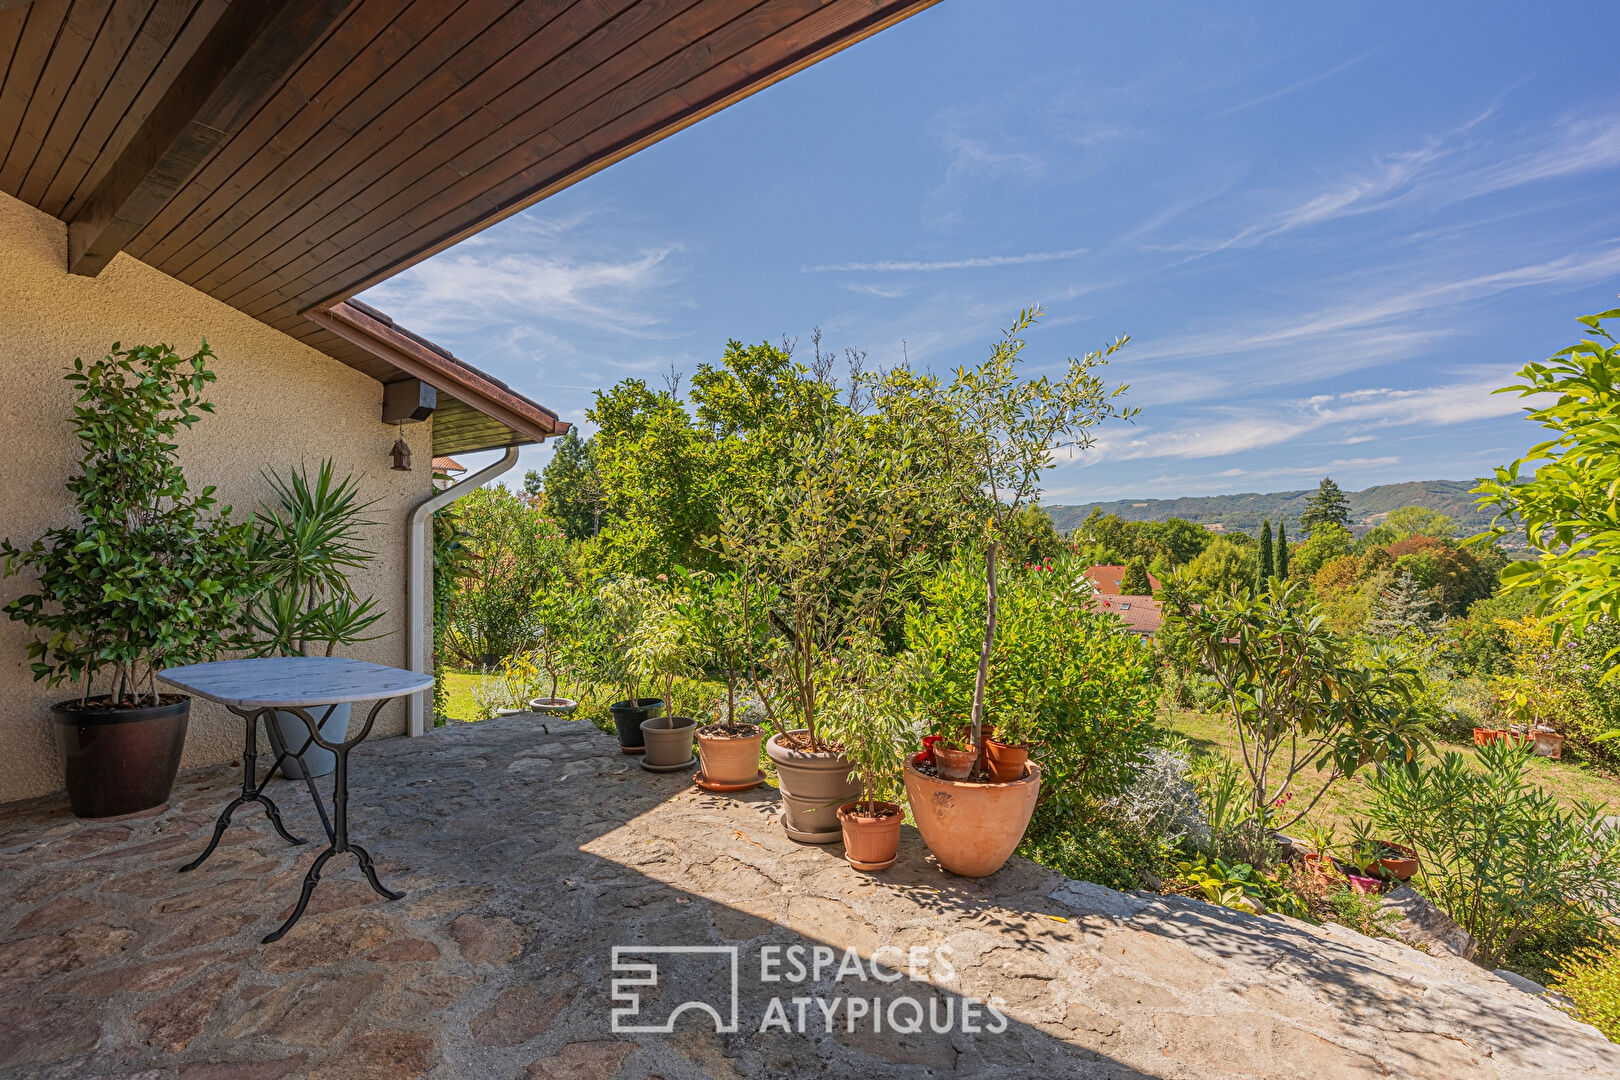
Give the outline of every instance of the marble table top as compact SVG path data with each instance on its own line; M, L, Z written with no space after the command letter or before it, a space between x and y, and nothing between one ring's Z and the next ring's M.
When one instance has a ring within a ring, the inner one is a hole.
M159 672L157 678L198 696L242 709L315 706L395 698L432 687L432 676L348 658L294 656L253 658L180 666Z

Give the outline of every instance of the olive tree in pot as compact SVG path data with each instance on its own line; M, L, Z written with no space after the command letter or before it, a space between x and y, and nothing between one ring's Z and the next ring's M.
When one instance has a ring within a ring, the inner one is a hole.
M645 743L641 723L663 712L662 698L645 696L640 692L648 673L640 666L635 650L636 638L650 606L665 600L646 578L625 576L603 583L597 592L598 634L594 657L597 678L626 694L624 699L613 703L609 707L622 752L626 754L645 753Z
M861 642L840 662L845 678L833 682L825 696L822 719L823 731L842 748L860 786L859 798L841 804L835 812L841 828L846 860L857 870L876 871L888 868L896 862L904 809L897 801L902 790L902 766L905 746L916 737L917 727L908 714L909 686L915 674L908 657L890 666L876 642Z
M924 773L911 761L905 767L906 792L923 838L943 868L965 876L985 876L999 869L1017 846L1033 813L1040 786L1040 767L1027 763L1021 778L999 782L987 772L980 757L1005 757L1014 747L985 734L985 697L997 635L999 555L1012 536L1020 512L1037 497L1040 477L1059 449L1082 450L1094 443L1093 426L1113 416L1128 419L1136 412L1114 403L1125 387L1108 390L1097 371L1128 339L1121 337L1102 349L1070 360L1064 378L1024 379L1017 371L1025 341L1020 337L1041 315L1039 307L1024 310L980 366L960 369L952 381L936 390L960 425L952 429L957 466L948 475L968 486L960 493L964 501L980 498L984 573L985 616L968 715L947 740L934 744L935 760L948 760L954 748L966 767L956 779Z
M763 728L758 724L738 720L738 687L745 685L757 694L761 683L756 660L769 633L762 614L775 602L774 591L740 572L722 574L677 570L683 592L676 605L685 620L698 664L722 672L726 682L723 717L696 730L701 766L695 782L707 790L729 793L752 789L765 780L759 767Z
M348 574L369 564L375 553L359 544L358 531L375 523L363 517L370 503L361 503L353 476L336 479L334 461L325 459L312 480L302 466L288 471L287 476L264 475L276 498L257 516L252 553L265 582L247 609L245 625L256 641L254 652L261 656L332 656L336 648L377 638L366 633L382 616L373 597L359 598L349 583ZM336 767L335 754L314 743L307 726L298 713L278 711L268 733L276 755L287 754L280 768L288 779L327 775ZM316 719L322 737L333 743L345 740L352 706L343 703L326 706Z
M679 680L696 673L695 658L686 621L675 600L666 589L660 590L642 606L642 618L632 637L629 657L631 668L643 678L651 680L662 689L663 715L641 720L640 727L645 743L645 757L641 765L650 771L674 771L691 767L694 762L692 750L696 721L679 713L676 707L675 691Z
M898 583L908 574L919 574L925 561L915 549L920 529L914 507L925 502L923 458L907 440L913 428L893 411L910 399L899 393L884 401L881 386L874 409L864 413L827 396L810 409L811 416L783 444L774 475L765 476L761 489L731 501L722 512L718 544L723 559L747 579L769 587L771 602L762 612L780 636L767 665L771 676L760 683L769 719L778 729L765 746L776 767L783 805L782 823L791 838L808 843L833 843L841 837L836 809L861 793L851 760L818 728L820 694L836 673L851 636L874 632L887 613Z
M250 526L228 523L230 508L219 506L210 486L191 493L178 458L175 437L213 409L201 395L215 377L206 364L213 356L205 343L189 358L164 345L123 348L116 342L105 359L87 364L76 358L66 379L78 394L72 422L81 450L78 469L65 484L76 504L78 522L49 532L25 548L0 540L5 575L28 571L38 576L39 590L8 602L5 612L39 634L28 648L36 681L79 684L79 696L53 705L70 804L80 817L104 817L147 809L166 802L179 762L189 715L189 697L159 693L155 677L164 667L203 662L242 643L235 629L257 579L249 556Z

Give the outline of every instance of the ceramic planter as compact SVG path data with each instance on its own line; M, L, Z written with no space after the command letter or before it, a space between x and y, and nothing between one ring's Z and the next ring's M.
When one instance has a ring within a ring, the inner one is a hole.
M892 803L855 801L840 806L837 812L845 849L845 858L854 868L864 871L876 871L888 868L896 861L903 814L902 808ZM879 816L870 816L873 809L878 810Z
M763 734L755 725L746 725L753 729L751 734L727 734L724 724L711 724L699 729L696 734L701 762L700 784L711 790L733 792L750 789L764 782L759 767L759 755Z
M83 708L77 698L52 705L68 797L74 814L83 818L110 817L150 809L167 802L178 767L189 720L190 697L163 695L170 700L152 706L125 709Z
M1403 882L1408 880L1418 871L1419 863L1417 852L1406 846L1387 841L1380 841L1381 848L1386 851L1398 852L1398 854L1380 858L1379 864L1385 876Z
M943 742L936 742L933 747L936 770L942 778L950 780L966 780L978 759L978 752L974 750L965 750L954 748Z
M576 710L578 703L572 699L562 698L536 698L529 702L530 711L544 715L562 718L571 717Z
M289 749L296 751L309 742L301 757L289 756L282 764L282 775L289 779L303 779L306 773L312 777L326 776L335 769L336 758L334 753L310 741L308 727L295 712L276 711L274 724L268 726L269 739L277 756ZM346 739L351 710L349 702L331 706L329 716L326 707L317 706L306 710L317 723L322 737L329 742L338 743Z
M697 723L689 717L655 717L643 721L640 726L645 745L644 769L669 771L688 768L693 764L692 746Z
M841 827L836 814L837 807L859 796L861 787L852 774L852 764L841 754L830 752L812 752L793 749L782 745L780 734L771 736L766 745L767 754L776 765L782 804L782 823L790 838L805 843L832 843L841 839ZM804 735L803 730L787 734Z
M943 869L964 877L983 877L997 872L1008 860L1024 835L1040 793L1041 767L1030 762L1022 779L1009 783L968 783L926 776L908 761L904 772L907 797L921 836Z
M609 707L622 752L626 754L642 754L646 748L641 726L642 722L662 713L663 701L659 698L642 698L635 701L628 700L614 703Z
M1024 744L1005 744L987 736L982 744L983 748L982 752L987 770L992 780L1001 783L1012 782L1022 778L1028 758L1028 746Z
M1362 895L1371 895L1379 892L1383 884L1379 879L1366 877L1352 873L1346 875L1351 888L1356 892Z
M1536 730L1533 734L1534 742L1534 753L1539 756L1555 759L1561 759L1561 750L1564 739L1564 735L1551 731Z

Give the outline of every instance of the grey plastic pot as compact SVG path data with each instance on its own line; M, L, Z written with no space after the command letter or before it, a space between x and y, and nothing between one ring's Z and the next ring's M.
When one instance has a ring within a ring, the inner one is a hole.
M643 721L640 725L646 747L644 762L649 768L668 767L673 768L689 764L693 757L693 743L696 726L695 719L684 717L656 717Z
M307 774L312 777L328 775L335 769L336 759L333 753L311 742L301 758L290 756L283 762L282 773L287 779L300 780ZM287 749L297 751L309 738L309 728L297 714L285 711L276 711L274 724L268 725L270 742L277 756ZM341 742L346 738L351 711L349 702L331 706L330 716L326 714L327 706L315 706L306 710L317 723L323 739L334 743Z
M781 735L772 735L766 746L767 754L776 765L782 804L782 822L789 837L800 842L822 844L842 840L842 828L837 816L838 807L857 798L861 793L860 784L853 774L853 766L843 755L829 752L805 752L781 746Z

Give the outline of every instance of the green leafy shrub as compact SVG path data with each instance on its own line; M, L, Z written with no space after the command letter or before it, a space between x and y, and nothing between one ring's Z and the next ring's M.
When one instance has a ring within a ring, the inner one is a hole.
M457 520L468 571L457 579L448 614L446 644L455 660L471 667L493 667L527 649L533 642L544 595L565 573L566 543L560 529L528 500L497 486L478 489L457 502Z
M81 452L76 471L65 484L76 503L78 523L51 531L24 549L0 540L5 575L28 570L38 574L40 591L18 597L3 608L8 615L38 633L28 651L35 680L82 683L81 700L88 702L97 675L112 673L103 695L109 704L137 705L157 697L155 673L166 667L210 660L220 651L247 645L238 625L247 599L258 585L259 574L250 557L250 526L229 524L230 507L219 507L211 486L193 494L180 464L176 437L214 409L201 395L216 377L206 364L213 356L205 342L194 356L182 357L166 344L122 349L117 342L105 358L88 364L77 358L65 378L78 393L72 421Z
M1296 918L1306 918L1309 913L1305 899L1286 886L1278 876L1258 869L1248 863L1230 862L1220 858L1197 855L1175 863L1173 884L1178 892L1203 898L1226 907L1257 914L1264 914L1273 911Z
M1620 1042L1620 944L1613 944L1601 949L1583 949L1568 958L1553 972L1552 987L1567 996L1573 1004L1572 1015L1594 1026L1613 1042Z
M1154 886L1171 872L1174 851L1161 837L1102 809L1076 813L1066 818L1052 818L1032 824L1017 853L1070 877L1123 891Z
M1413 884L1476 938L1481 964L1497 967L1525 943L1562 924L1573 924L1595 934L1603 918L1620 912L1620 830L1605 826L1606 809L1590 804L1566 811L1549 792L1524 779L1528 749L1498 742L1475 750L1480 770L1471 769L1461 754L1448 753L1437 763L1390 768L1372 782L1371 819L1390 837L1418 851L1421 869Z

